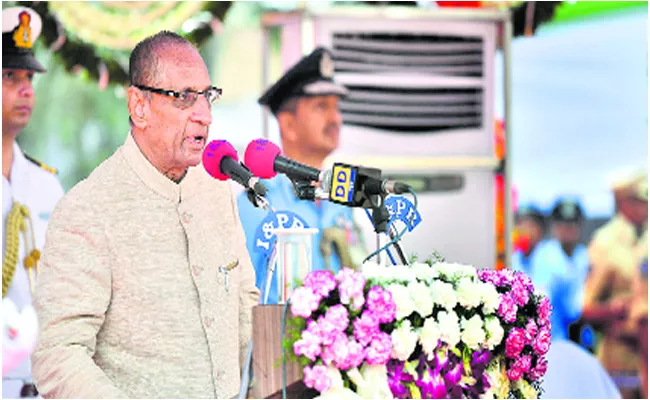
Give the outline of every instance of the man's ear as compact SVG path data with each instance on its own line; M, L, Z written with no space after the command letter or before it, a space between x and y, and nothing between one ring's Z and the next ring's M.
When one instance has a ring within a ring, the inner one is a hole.
M293 113L286 111L282 111L277 114L277 118L281 135L283 139L290 143L296 142L297 138L297 133L295 129L295 116Z
M130 86L127 92L127 104L129 113L134 126L144 130L148 124L149 108L149 104L142 91L132 86Z

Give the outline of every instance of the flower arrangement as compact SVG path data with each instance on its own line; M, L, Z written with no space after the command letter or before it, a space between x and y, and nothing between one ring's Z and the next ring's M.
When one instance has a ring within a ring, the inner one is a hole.
M471 266L439 261L429 263L414 263L408 266L383 266L365 263L362 273L343 268L335 277L330 271L314 271L307 275L302 285L295 289L290 299L292 316L288 321L290 336L285 342L285 349L303 364L304 384L321 392L321 397L391 398L538 398L541 380L546 371L545 355L550 345L550 304L547 298L535 293L530 279L523 274L509 270L477 270Z

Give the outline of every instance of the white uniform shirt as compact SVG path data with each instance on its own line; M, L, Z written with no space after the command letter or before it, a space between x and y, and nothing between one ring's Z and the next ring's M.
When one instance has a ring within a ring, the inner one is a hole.
M37 250L42 251L45 240L45 235L50 214L59 200L64 195L64 190L54 174L27 159L17 144L14 144L14 157L9 182L3 175L3 259L6 248L6 236L7 219L14 202L24 205L29 209ZM32 298L28 275L23 263L26 252L24 236L20 232L20 243L18 257L18 262L14 276L6 296L13 301L19 311L32 303ZM31 380L30 364L28 359L3 377L3 398L18 398L24 380ZM31 252L31 243L28 248Z

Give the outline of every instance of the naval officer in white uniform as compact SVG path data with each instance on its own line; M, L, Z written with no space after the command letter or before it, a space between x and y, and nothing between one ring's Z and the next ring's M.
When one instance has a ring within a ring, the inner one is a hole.
M14 303L19 312L31 306L33 289L38 271L38 262L45 239L45 234L49 217L57 202L65 192L56 177L56 170L24 154L16 142L17 136L29 122L35 102L32 81L35 73L42 73L46 71L34 57L32 46L41 31L42 23L40 17L34 10L24 7L14 7L2 10L3 41L2 48L2 120L3 224L3 258L2 289L3 301L7 299ZM8 371L3 370L2 398L27 398L37 396L36 388L32 383L29 355L16 366ZM17 346L21 346L19 335L34 335L38 332L26 332L19 327L9 330L3 323L3 354L8 354Z

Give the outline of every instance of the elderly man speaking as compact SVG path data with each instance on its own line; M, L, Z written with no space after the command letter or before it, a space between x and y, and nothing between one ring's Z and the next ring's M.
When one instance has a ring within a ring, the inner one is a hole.
M213 180L200 165L211 119L211 107L222 91L212 85L205 63L194 46L174 33L161 32L140 42L131 53L128 101L131 129L123 146L63 198L51 217L34 303L41 327L40 342L32 358L36 386L45 398L228 398L238 395L241 367L251 335L251 311L259 296L236 205L229 183Z

